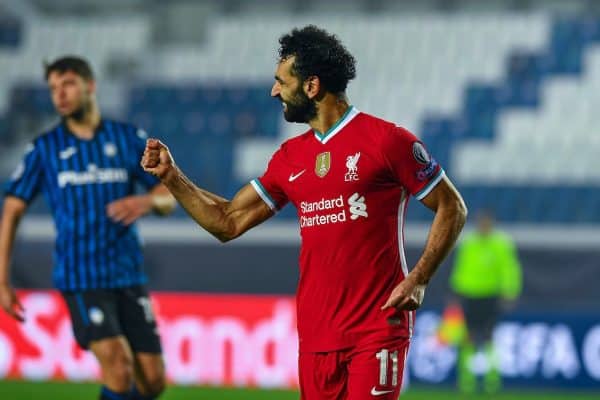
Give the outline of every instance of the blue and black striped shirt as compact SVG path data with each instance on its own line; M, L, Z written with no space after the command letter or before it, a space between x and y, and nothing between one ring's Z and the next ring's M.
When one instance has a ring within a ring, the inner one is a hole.
M25 157L7 184L6 194L18 197L29 203L41 190L53 214L57 237L54 255L55 265L53 276L54 284L59 290L76 291L103 288L115 288L143 284L147 279L142 269L141 243L135 224L128 226L113 222L107 215L106 206L113 201L135 194L136 182L150 189L159 183L157 179L143 170L139 164L145 147L146 133L131 125L103 119L92 140L82 140L73 135L63 123L39 137L27 147Z

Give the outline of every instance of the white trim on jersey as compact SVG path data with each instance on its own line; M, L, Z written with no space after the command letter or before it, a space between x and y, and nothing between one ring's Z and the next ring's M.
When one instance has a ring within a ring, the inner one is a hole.
M425 188L418 192L415 196L416 199L420 201L430 193L438 183L442 180L445 175L445 171L441 168L440 171L436 177L430 182L428 184Z
M263 188L261 183L257 179L253 179L250 183L257 193L261 198L269 207L272 211L277 211L277 208L274 202L266 190L266 189Z
M407 201L408 195L406 191L402 190L401 198L398 210L398 221L397 225L398 229L398 248L399 252L402 271L405 279L408 274L408 270L406 258L404 248L404 230L405 206ZM408 316L409 320L408 323L408 327L409 337L412 337L413 327L413 313L409 311Z
M338 133L350 122L360 113L354 106L350 106L346 112L334 126L327 131L323 134L318 133L317 131L313 129L315 138L323 144L326 144L333 137Z

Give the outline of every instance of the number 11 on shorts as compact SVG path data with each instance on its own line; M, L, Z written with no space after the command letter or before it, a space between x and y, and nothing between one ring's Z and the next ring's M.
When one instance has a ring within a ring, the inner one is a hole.
M398 350L391 353L386 349L382 349L380 352L376 353L376 357L380 362L379 385L384 386L387 384L388 360L391 360L392 364L392 379L391 386L397 386L398 382Z

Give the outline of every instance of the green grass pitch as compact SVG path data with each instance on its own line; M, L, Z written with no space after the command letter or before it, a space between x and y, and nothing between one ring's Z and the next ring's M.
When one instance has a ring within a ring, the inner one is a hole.
M80 383L32 382L0 380L0 400L33 400L37 399L54 400L74 400L97 399L99 385L94 383ZM478 395L466 396L459 395L455 392L447 390L426 390L418 388L411 388L407 393L401 396L401 400L446 400L450 399L467 400L481 400L485 399L502 400L596 400L600 398L600 393L583 393L553 391L537 392L526 390L515 392L508 392L493 396ZM198 387L193 386L170 386L160 400L194 400L198 399L225 400L241 399L248 400L290 400L299 398L298 393L293 391L246 389Z

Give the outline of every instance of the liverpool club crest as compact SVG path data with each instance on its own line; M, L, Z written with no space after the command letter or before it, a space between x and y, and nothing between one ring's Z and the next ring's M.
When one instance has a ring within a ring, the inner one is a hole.
M315 170L316 175L322 178L329 172L331 164L331 157L330 152L324 152L317 155L316 159Z
M358 170L358 162L362 153L358 152L353 155L347 156L346 161L346 167L349 169L345 175L345 182L355 181L359 181Z

